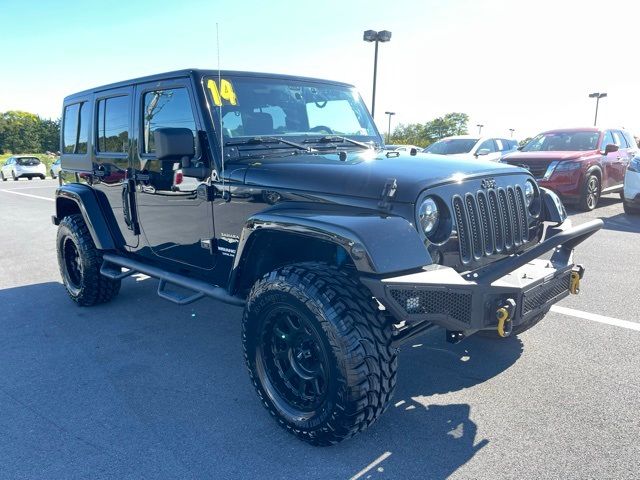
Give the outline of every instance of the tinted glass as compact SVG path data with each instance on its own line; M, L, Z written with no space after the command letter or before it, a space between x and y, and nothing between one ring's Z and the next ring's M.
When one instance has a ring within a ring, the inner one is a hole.
M144 130L143 153L150 153L155 152L153 132L158 128L188 128L192 130L195 139L196 131L196 127L193 113L187 90L184 88L178 88L174 89L159 90L148 92L144 95L144 105L143 120Z
M626 140L623 136L619 131L613 131L612 134L613 134L614 142L619 148L627 148L628 144L627 146Z
M66 107L64 112L63 141L63 152L68 154L75 153L75 146L77 138L78 114L79 104L74 104Z
M476 152L482 150L487 150L491 153L495 152L496 150L494 141L491 139L487 139L489 140L486 140L480 145L476 151Z
M638 146L636 141L632 135L628 132L624 131L622 132L625 137L630 148L637 148Z
M608 144L614 144L614 140L611 131L607 131L604 137L600 148L601 150L605 150L605 149Z
M75 153L82 154L86 154L87 150L89 134L90 117L89 116L89 108L87 102L80 103L80 129Z
M298 80L251 78L240 77L224 79L210 78L206 83L209 100L215 109L214 119L218 125L221 110L223 136L227 139L238 137L270 135L308 137L315 138L329 134L346 135L354 137L358 140L379 142L380 140L360 97L352 87Z
M35 157L21 157L16 160L17 165L28 166L36 166L40 164L41 163L39 159Z
M103 152L110 152L123 153L128 151L129 111L129 96L121 96L100 100L98 104L98 151Z
M521 151L582 151L595 150L597 147L597 142L599 137L599 133L595 131L582 131L572 132L551 132L538 135L523 147Z
M429 153L446 155L453 154L469 153L478 140L479 139L445 139L438 141L426 148L424 151Z

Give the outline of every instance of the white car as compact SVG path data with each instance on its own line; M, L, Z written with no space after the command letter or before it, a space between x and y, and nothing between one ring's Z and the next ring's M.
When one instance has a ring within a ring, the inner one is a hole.
M492 161L498 161L507 153L516 150L517 146L517 140L497 137L483 137L468 135L458 135L444 138L432 144L424 149L425 153L445 155L455 158L474 159L480 158Z
M625 213L630 214L640 214L640 156L635 156L629 163L625 174L623 192L623 205Z
M9 177L16 181L20 178L24 177L31 180L35 177L38 177L44 180L46 176L46 166L38 158L31 156L13 156L8 158L0 170L0 178L5 182Z
M59 157L51 166L49 171L51 178L55 179L60 175L61 167L61 162Z

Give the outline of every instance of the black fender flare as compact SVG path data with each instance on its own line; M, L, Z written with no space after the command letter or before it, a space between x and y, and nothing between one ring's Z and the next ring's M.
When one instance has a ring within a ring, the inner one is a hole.
M53 222L57 225L64 217L68 215L70 202L74 204L84 220L97 248L101 250L117 250L125 244L124 239L119 229L104 193L96 191L89 186L75 183L64 185L58 188L55 194L56 212Z
M232 292L237 280L236 275L250 250L257 247L249 241L256 232L267 230L283 232L304 237L310 237L332 243L343 248L350 257L359 272L366 274L388 274L394 272L414 270L432 263L432 259L415 227L404 218L397 216L338 214L334 212L317 212L286 210L279 210L260 213L249 218L240 237L230 280L230 288Z

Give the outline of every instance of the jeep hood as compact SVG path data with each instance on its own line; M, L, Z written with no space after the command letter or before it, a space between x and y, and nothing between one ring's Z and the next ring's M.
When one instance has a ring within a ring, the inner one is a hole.
M480 160L471 160L454 159L439 155L421 154L414 156L407 154L387 157L385 151L372 151L365 152L351 152L345 161L341 161L336 153L326 154L301 154L284 157L271 157L259 160L251 160L248 167L237 169L235 177L242 169L245 185L263 188L286 189L294 191L379 199L388 180L395 179L397 183L397 189L394 200L398 202L414 203L421 192L428 187L448 182L458 182L470 177L528 173L526 170L509 165Z

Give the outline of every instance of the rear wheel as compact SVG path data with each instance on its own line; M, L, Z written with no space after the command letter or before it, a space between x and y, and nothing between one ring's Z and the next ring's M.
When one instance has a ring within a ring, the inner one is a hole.
M96 248L84 220L80 214L65 216L58 227L57 242L57 250L59 266L64 285L71 299L79 305L84 306L90 306L110 301L118 294L120 287L120 281L110 279L101 275L100 270L102 263L102 252Z
M391 325L375 305L368 290L342 270L321 264L308 263L283 267L268 274L254 285L249 295L243 318L243 344L246 363L253 384L264 405L281 426L298 437L314 445L330 445L351 437L374 423L387 408L395 387L397 364L397 350L391 347Z
M590 211L596 208L600 197L601 190L599 177L594 174L590 174L587 178L583 187L581 196L579 202L579 208L584 211Z

